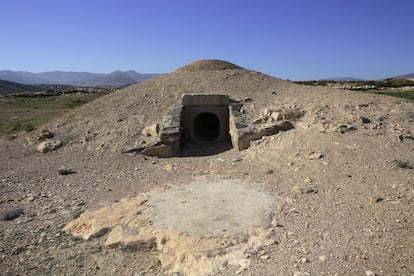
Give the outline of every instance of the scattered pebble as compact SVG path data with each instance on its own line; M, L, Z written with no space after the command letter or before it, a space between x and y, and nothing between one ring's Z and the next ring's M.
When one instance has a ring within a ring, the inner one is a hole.
M371 197L370 199L371 203L378 203L383 201L384 199L380 197Z
M271 169L268 169L264 171L264 174L267 175L273 174L275 172Z
M32 195L28 195L23 199L27 202L33 202L35 199L36 198Z
M369 118L361 116L360 118L362 122L362 123L367 124L367 123L371 123L371 120Z
M305 193L309 194L311 193L315 194L318 193L318 189L312 187L308 187L306 188L305 189Z
M264 260L266 260L271 259L269 258L271 257L266 254L262 255L259 257Z
M312 183L313 181L310 177L306 177L304 180L305 183Z

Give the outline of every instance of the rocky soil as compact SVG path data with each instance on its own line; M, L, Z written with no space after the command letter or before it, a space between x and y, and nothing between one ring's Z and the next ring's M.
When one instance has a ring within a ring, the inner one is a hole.
M274 242L248 254L251 264L243 269L231 265L215 273L225 275L307 275L414 275L414 102L403 99L327 88L301 86L222 62L210 61L193 64L166 75L128 87L92 102L69 114L45 126L63 146L44 153L37 152L39 132L19 135L13 141L3 137L0 144L0 234L0 261L3 275L45 274L62 275L156 275L168 272L160 262L158 248L104 247L105 235L85 241L66 233L63 228L87 210L97 210L128 197L133 197L165 185L181 186L200 176L211 176L242 180L258 186L274 197L276 204L273 220ZM233 149L214 155L167 158L148 157L123 151L151 143L153 138L141 134L145 127L162 121L162 116L172 107L179 104L182 93L212 93L225 94L243 103L243 115L246 122L251 123L263 113L264 108L282 111L286 114L303 114L290 118L296 128L254 142L244 152Z

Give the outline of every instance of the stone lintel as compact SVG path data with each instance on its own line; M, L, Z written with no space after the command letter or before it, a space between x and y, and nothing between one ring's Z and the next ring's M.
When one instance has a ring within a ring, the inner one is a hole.
M229 105L229 100L228 96L224 95L216 94L183 94L182 99L182 105L185 106L224 106L222 105L227 106Z

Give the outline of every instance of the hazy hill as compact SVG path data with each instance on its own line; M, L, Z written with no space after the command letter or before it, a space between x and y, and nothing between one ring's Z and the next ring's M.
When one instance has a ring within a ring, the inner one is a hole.
M22 84L8 81L2 80L0 80L0 95L10 94L14 93L29 92L39 91L43 89L42 88L37 86L29 85Z
M409 73L411 74L407 74L394 77L395 78L400 78L413 79L414 77L414 73Z
M39 73L35 73L20 71L0 70L0 79L23 84L56 84L78 86L101 87L110 88L119 87L143 81L159 75L160 74L143 74L132 71L128 71L124 72L120 71L116 71L109 74L103 74L84 72L71 72L55 71Z

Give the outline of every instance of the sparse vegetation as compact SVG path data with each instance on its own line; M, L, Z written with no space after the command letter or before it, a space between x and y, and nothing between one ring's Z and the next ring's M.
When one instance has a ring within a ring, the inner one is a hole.
M414 87L414 81L408 79L394 78L389 78L379 81L345 81L323 80L302 81L298 81L294 83L305 85L316 86L329 86L344 89L354 90L359 91L390 96L403 98L411 100L414 100L414 90L412 89L403 90L402 88L407 87Z
M372 93L376 94L385 95L396 97L403 98L411 100L414 100L414 90L405 91L399 90L365 90L367 91L362 91L365 92Z
M29 132L34 130L41 125L71 109L78 107L106 94L104 93L75 93L75 94L48 96L33 96L29 97L22 95L16 95L0 96L0 135L9 135L21 131L25 131Z

